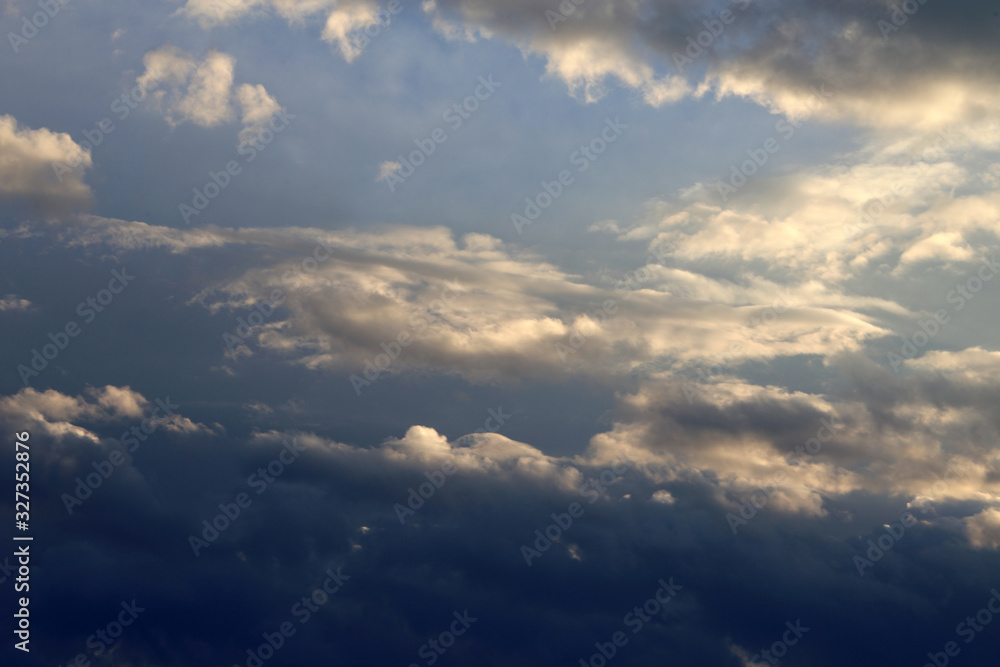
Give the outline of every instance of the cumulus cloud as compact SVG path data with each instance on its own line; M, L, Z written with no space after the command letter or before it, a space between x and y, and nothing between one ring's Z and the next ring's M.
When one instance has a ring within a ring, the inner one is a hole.
M63 213L86 206L93 199L90 187L83 182L84 171L92 166L90 151L74 142L69 134L52 131L46 128L36 129L21 127L13 116L2 115L0 122L0 198L28 201L47 214Z
M172 110L178 114L182 120L190 120L201 127L210 127L231 120L233 114L230 104L230 99L235 59L229 55L211 51L203 61L194 69L185 94L178 101Z
M203 127L211 127L232 120L234 116L231 101L231 91L235 58L226 54L211 50L200 63L179 49L169 45L146 54L144 58L145 71L137 80L138 85L148 88L163 83L167 88L152 93L153 100L161 106L167 120L173 125L188 121Z
M20 423L32 433L40 432L57 439L78 438L99 443L99 438L92 426L129 420L136 421L149 417L153 406L152 402L130 388L109 385L102 387L88 387L83 394L75 396L64 394L54 389L41 391L28 387L11 396L0 397L0 417L14 423ZM156 417L165 430L187 433L212 433L210 428L195 423L179 414L164 415ZM89 425L84 428L80 423Z
M862 515L865 498L899 499L923 515L923 523L949 530L964 523L970 545L996 549L995 510L1000 504L1000 455L995 444L1000 425L984 410L1000 389L995 377L986 385L974 375L953 377L943 386L937 373L923 370L907 377L906 384L853 375L857 357L849 355L833 363L844 366L846 380L861 386L862 400L832 397L755 384L731 374L713 372L709 378L698 379L665 373L644 381L637 392L623 397L615 410L615 427L593 437L583 458L596 467L624 455L652 482L668 488L656 491L651 500L671 504L693 486L700 489L728 512L738 513L741 504L756 495L763 499L770 513L818 518L828 516L832 507ZM863 394L876 391L891 397L881 405Z
M235 57L216 51L209 51L201 62L174 46L168 45L145 54L144 60L145 70L137 79L137 85L148 90L159 89L150 94L154 104L158 105L171 125L191 122L201 127L215 127L235 120L234 98L240 108L243 127L239 134L240 145L252 144L274 116L282 110L281 106L266 90L263 85L241 84L234 90L234 75Z

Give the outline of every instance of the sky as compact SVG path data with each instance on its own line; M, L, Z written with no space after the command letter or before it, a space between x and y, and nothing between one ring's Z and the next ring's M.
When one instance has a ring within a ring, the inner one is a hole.
M533 667L994 665L1000 642L1000 330L1000 156L1000 3L983 0L423 0L0 0L0 430L15 478L4 483L0 505L15 537L0 554L6 664L33 666L194 667L338 665Z

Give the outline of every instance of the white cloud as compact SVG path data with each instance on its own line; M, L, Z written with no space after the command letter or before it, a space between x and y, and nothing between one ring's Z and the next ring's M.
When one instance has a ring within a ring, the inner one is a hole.
M237 91L237 95L242 111L242 116L241 120L244 126L239 135L241 145L254 144L274 116L283 110L274 98L270 96L262 85L256 85L242 84Z
M229 121L234 117L230 101L235 59L229 55L213 51L208 53L204 61L197 65L189 82L185 95L179 99L173 111L180 114L181 120L189 120L202 127L211 127Z
M191 122L201 127L215 127L235 120L234 96L240 107L243 127L239 134L240 145L251 144L282 106L266 91L263 85L241 84L233 91L235 58L230 55L211 50L200 63L178 48L168 45L145 54L144 60L145 70L137 79L137 84L150 90L161 87L150 95L154 104L158 105L170 125Z
M90 151L74 142L69 134L51 131L45 128L37 129L19 127L16 119L9 115L0 115L0 198L27 200L46 213L60 213L88 205L92 198L91 188L82 181L84 171L92 166Z
M366 3L360 3L336 8L328 16L323 30L322 37L325 41L336 44L341 54L348 63L356 59L362 52L362 47L357 41L351 38L351 34L370 23L378 21L378 9L374 4Z
M127 421L138 421L152 416L153 403L129 387L118 387L109 385L104 387L88 387L82 395L71 396L52 389L41 391L28 387L13 395L0 397L0 417L8 423L20 424L33 435L43 433L59 440L66 438L80 438L96 443L101 439L92 431L80 426L78 422L89 422L103 424ZM160 416L156 419L162 429L179 433L213 433L212 429L196 423L178 413L166 417Z

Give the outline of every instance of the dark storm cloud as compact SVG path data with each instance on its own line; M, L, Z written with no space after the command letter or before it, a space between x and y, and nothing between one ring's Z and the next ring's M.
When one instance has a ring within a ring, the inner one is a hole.
M500 436L448 445L429 430L412 430L403 438L369 450L335 443L304 433L266 433L242 441L202 432L157 434L69 516L55 495L119 445L114 441L133 416L95 412L78 423L108 437L97 444L73 434L46 440L57 448L36 458L41 488L37 558L51 571L35 594L41 608L72 610L85 603L91 614L47 613L39 622L45 664L61 663L87 651L86 638L113 619L120 602L134 600L146 610L117 642L116 659L141 664L184 665L196 654L200 662L239 664L286 620L297 629L268 665L335 660L352 665L419 662L418 647L447 628L453 613L467 611L478 620L451 650L450 660L539 665L586 659L617 630L630 638L615 660L624 665L696 660L740 667L734 646L755 653L779 639L787 621L809 629L783 664L884 664L890 660L915 661L948 637L961 615L979 610L992 585L990 552L969 552L937 530L915 527L862 578L851 561L884 521L894 520L904 508L861 501L868 513L846 524L840 510L817 522L765 509L734 537L718 505L697 482L671 484L677 502L669 506L646 501L652 485L640 466L625 473L592 503L580 491L586 477L601 475L601 465L581 466L582 477L564 477L576 467L564 460L539 476L518 464L503 476L491 473L514 444ZM520 550L574 501L586 511L528 568ZM393 507L450 457L459 467L401 526ZM218 503L232 505L240 492L252 500L197 557L188 540L223 513ZM294 607L339 568L349 579L308 618ZM283 442L294 440L303 450L259 494L249 478L279 458ZM638 624L634 609L655 596L661 578L683 586L663 611ZM96 399L66 397L40 408L40 419L50 425L62 409L93 410ZM941 606L935 585L953 581L955 597ZM986 633L969 651L986 656L997 641ZM23 425L22 413L3 412L5 429ZM30 424L43 437L42 422Z

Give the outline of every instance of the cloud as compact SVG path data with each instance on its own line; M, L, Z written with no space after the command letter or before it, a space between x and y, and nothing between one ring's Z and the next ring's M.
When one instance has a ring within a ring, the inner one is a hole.
M970 543L976 547L997 550L1000 546L1000 508L990 508L966 520L966 528Z
M10 294L0 298L0 312L7 311L13 311L26 310L32 305L29 300L21 298L14 294Z
M281 650L288 663L407 664L464 609L482 618L446 657L455 664L578 665L627 628L623 664L750 664L799 618L814 629L788 652L788 664L913 664L942 645L958 620L981 608L995 582L1000 538L1000 347L995 279L958 311L946 294L968 283L999 245L998 124L991 120L996 21L969 21L980 9L928 2L884 40L876 25L892 3L767 0L716 4L684 0L558 2L437 0L408 15L404 38L418 64L459 59L472 68L502 42L585 103L685 104L643 117L670 121L667 144L717 95L738 95L782 115L804 111L816 86L834 91L815 119L869 128L831 128L782 151L727 199L718 190L761 144L726 145L715 176L642 204L628 196L712 167L707 161L665 163L654 145L625 157L605 204L598 181L540 236L518 237L488 213L511 192L489 178L469 210L432 190L401 206L375 203L363 195L400 167L391 162L352 163L358 187L323 221L308 202L196 229L164 226L153 197L145 222L83 214L66 221L22 221L0 248L8 273L0 309L11 325L10 361L106 283L110 260L148 273L143 294L116 301L46 376L53 386L0 395L1 430L31 433L33 520L60 539L35 540L47 569L34 593L57 609L85 609L57 621L35 657L49 665L83 650L82 639L115 617L119 593L150 609L112 648L120 664L241 664L292 615L289 610L341 564L351 580ZM246 66L266 30L329 41L334 60L358 61L357 27L372 16L373 3L324 0L194 0L149 10L160 20L177 7L194 22L134 22L117 46L148 44L136 26L147 25L220 49L190 53L168 46L149 52L137 80L170 123L225 129L247 144L282 107L264 87L239 80L231 52ZM685 588L633 638L623 619L671 576ZM129 438L157 406L149 387L177 393L185 407L132 448ZM727 5L737 16L683 72L673 62ZM861 577L855 564L906 510L919 518ZM142 212L141 188L107 182L108 206ZM447 92L432 84L406 97L408 123ZM516 415L496 433L473 432L500 403ZM515 95L504 116L530 125L540 111ZM922 329L925 343L891 367L886 358ZM997 634L983 633L965 658L996 655ZM443 44L411 32L414 20L464 44ZM363 73L332 64L331 90ZM64 498L100 485L70 517ZM150 141L138 136L106 149L144 152ZM344 117L370 160L348 100ZM725 133L707 115L708 150ZM937 308L948 308L950 323L925 326ZM355 378L385 378L355 397ZM545 141L572 135L572 118ZM743 113L748 105L727 103L718 114ZM958 132L928 131L959 119ZM799 162L833 147L824 162ZM211 541L192 554L191 535ZM501 48L502 68L520 62ZM278 165L292 186L304 180ZM542 552L526 564L525 545ZM545 11L566 12L553 26ZM625 474L609 471L627 457Z
M354 33L372 23L380 23L380 10L384 21L389 13L372 0L235 0L189 0L178 12L198 22L201 27L208 28L218 25L228 24L247 17L256 18L276 14L286 20L290 25L298 26L313 18L323 19L322 39L336 46L341 55L349 63L359 56L363 47L358 42Z
M611 637L628 611L653 596L662 577L685 586L675 600L643 629L647 636L669 638L641 650L657 664L709 655L715 663L757 652L782 635L790 609L814 630L834 621L858 634L888 607L905 616L893 636L930 614L927 626L953 627L954 609L940 609L935 591L913 590L897 571L948 582L960 608L976 609L995 572L996 514L987 504L997 489L970 481L967 501L912 509L921 520L861 579L851 561L903 511L908 493L895 497L892 483L908 480L907 458L918 460L931 480L943 473L935 446L965 447L955 436L966 419L929 408L922 393L934 389L930 373L898 391L898 407L912 412L903 420L877 422L860 399L833 400L815 393L728 381L691 405L666 376L652 379L620 400L612 429L596 436L581 454L547 455L541 442L522 442L495 433L448 437L432 425L412 424L399 435L365 448L307 429L255 431L234 438L218 432L157 434L68 517L60 501L117 448L118 416L134 413L141 396L127 388L104 388L78 397L28 390L0 399L0 422L11 431L34 409L51 423L67 419L67 433L32 458L32 473L40 479L38 520L66 537L40 554L80 565L91 577L81 584L72 565L61 580L44 583L70 603L89 598L93 585L115 583L151 609L175 604L179 590L190 615L152 614L143 620L149 633L185 638L191 621L200 623L198 654L219 663L261 641L258 627L277 627L329 566L352 577L311 622L326 630L298 635L294 650L358 666L412 653L454 609L481 609L504 622L495 632L485 623L461 640L469 650L528 665L548 665L552 653L564 664L595 650L579 634ZM780 470L787 475L751 521L734 537L724 516ZM813 458L789 466L783 452L817 433L820 420L835 416L840 428ZM195 557L189 544L243 492L252 500ZM816 632L794 649L849 662L858 644L842 648ZM134 661L160 647L141 632L120 643L119 656ZM348 641L370 623L372 608L381 619L376 643ZM191 651L170 649L159 658L166 664L184 664ZM261 583L260 570L277 566L288 576ZM537 537L559 521L566 527L545 544ZM508 647L511 627L525 630L521 644ZM841 608L873 609L870 615L841 617ZM522 548L546 545L527 566ZM584 510L569 526L564 517L574 502ZM625 456L631 461L622 475L608 469ZM871 645L884 644L885 624L878 624ZM270 480L259 494L261 471L271 467ZM413 599L429 620L415 622ZM823 591L824 595L802 598L801 590ZM202 593L206 576L214 581L211 593ZM871 460L891 465L865 469ZM149 578L150 563L161 576Z
M731 275L754 271L776 282L815 279L830 289L850 282L855 290L865 281L911 278L930 262L943 263L956 272L978 262L998 238L992 221L1000 208L1000 198L966 165L987 161L989 153L961 131L939 134L884 137L824 165L798 165L764 175L746 177L739 160L728 169L721 169L719 181L697 183L679 192L674 198L649 201L643 214L630 224L591 230L614 233L621 241L648 241L652 248L671 253L681 266ZM697 287L689 278L688 290Z
M656 106L675 102L689 94L691 90L683 78L667 75L658 79L652 67L638 58L634 52L606 36L595 35L589 38L581 38L570 43L560 42L553 43L542 38L532 43L532 49L547 55L546 73L550 76L564 80L572 93L587 102L596 102L606 95L605 80L611 76L628 87L639 91L647 103Z
M916 359L906 360L907 367L924 372L938 374L955 382L966 384L987 386L992 384L1000 371L1000 351L990 351L978 346L959 351L948 351L940 350L930 351Z
M92 199L90 187L83 182L84 171L92 166L90 151L74 142L68 133L54 132L45 128L35 129L20 127L14 116L2 115L0 121L0 198L28 201L46 214L60 214L89 205Z
M635 462L641 484L628 491L655 507L681 508L693 494L717 508L732 508L761 489L769 489L768 509L776 515L821 521L864 512L865 497L919 508L925 526L969 535L978 544L990 544L991 524L961 530L963 522L1000 504L1000 460L990 443L1000 428L989 407L1000 395L993 368L998 353L981 346L957 351L931 350L905 363L903 378L873 360L894 344L892 322L920 317L883 287L849 276L858 249L843 233L844 215L824 229L820 209L856 211L877 192L901 178L919 194L933 185L925 174L901 171L897 149L881 148L873 166L858 171L840 191L830 188L831 166L777 179L779 197L753 197L724 206L704 204L697 189L616 234L668 245L682 267L651 262L626 274L607 272L586 276L567 273L537 255L485 234L457 235L445 227L322 230L305 228L210 228L188 231L90 216L61 231L67 244L106 245L123 252L162 247L166 261L197 255L218 268L217 278L187 302L232 321L281 294L265 319L240 335L242 352L227 361L237 374L252 356L327 375L344 383L389 359L387 373L416 376L455 375L473 383L556 382L586 377L620 390L609 428L591 438L588 448L576 457L553 457L537 446L490 433L451 440L430 425L413 426L403 437L384 442L379 456L424 467L451 461L464 470L572 485L583 468L606 466L622 455ZM921 211L909 212L910 202L898 201L897 215L909 216L904 248L945 233L952 246L987 232L989 193L969 191L956 200L928 195ZM808 389L775 372L777 361L811 368ZM967 176L943 158L935 178L961 184ZM887 246L877 251L887 260L905 252L885 230ZM879 280L906 282L916 278L884 271ZM727 276L718 276L717 254L727 258ZM811 458L796 461L790 453L808 446ZM968 262L956 257L952 271L962 276ZM624 376L639 388L621 389ZM766 234L772 225L789 233ZM945 208L965 214L940 215Z
M658 0L647 3L575 3L545 8L524 0L506 0L485 6L474 0L439 0L423 5L443 31L505 40L546 60L546 72L565 81L572 92L581 91L584 100L595 101L603 96L605 78L641 93L653 105L673 102L690 94L743 97L786 116L801 115L809 106L814 90L824 86L835 93L817 113L826 119L885 129L898 128L926 130L951 124L983 121L997 102L994 70L998 53L984 26L993 19L984 9L944 4L922 5L914 16L893 14L893 7L880 0L861 0L849 3L809 3L807 12L794 0L739 1L707 11L695 0ZM719 20L722 9L729 11L726 23Z
M669 491L661 489L653 493L651 500L654 502L669 505L675 504L676 500Z
M805 354L829 355L861 347L869 338L888 334L865 309L905 315L908 311L885 299L844 295L815 282L780 284L749 275L734 283L650 263L613 280L565 274L535 255L483 234L468 234L457 239L445 228L398 227L377 231L298 229L214 228L186 231L90 216L66 236L66 244L107 244L129 250L162 246L177 254L247 247L226 262L230 276L205 289L192 300L214 312L229 311L234 315L281 295L274 311L233 353L242 356L265 353L294 364L335 373L364 371L385 348L401 345L389 374L430 369L476 381L516 381L520 378L563 378L582 375L610 380L646 366L687 366L732 354L736 363ZM301 256L263 265L249 246L295 249ZM758 328L751 321L776 305L782 314Z
M187 121L204 128L215 127L235 120L234 97L240 108L243 127L239 133L240 145L252 144L259 134L282 108L262 85L241 84L233 91L235 57L216 51L209 51L201 62L174 46L168 45L147 53L144 57L145 71L137 78L137 85L149 89L161 87L150 95L172 127Z
M269 123L275 115L282 111L282 108L274 98L270 96L262 85L256 85L242 84L237 91L237 95L242 111L241 121L244 126L239 135L240 145L249 145L257 142L263 130L267 128Z
M343 58L349 63L356 59L361 53L363 47L356 40L351 38L351 33L363 28L368 24L379 22L379 15L377 6L368 2L363 2L339 7L333 10L328 16L323 30L322 37L325 41L336 44Z
M153 102L160 104L167 120L173 126L189 120L202 127L212 127L234 119L231 103L231 91L235 60L232 56L214 51L209 52L200 64L178 48L169 45L146 54L144 58L145 71L137 80L138 85L148 88L165 83L169 88L152 93Z
M211 127L232 119L233 113L230 103L230 99L235 59L229 55L210 51L202 63L195 68L185 94L172 110L181 115L181 120L190 120L201 127Z
M387 179L394 174L402 169L401 163L394 161L385 161L380 164L379 169L379 173L376 179L378 181L382 181Z
M900 258L900 264L909 264L936 260L947 262L951 261L966 262L976 259L976 253L966 242L961 234L954 232L941 232L920 240L905 251Z
M186 83L191 73L196 67L196 62L180 49L171 45L166 45L145 54L143 58L144 70L143 74L138 77L137 84L145 90L151 90L162 83L166 83L175 86L180 86ZM165 93L159 91L158 96L162 97Z
M268 3L262 0L190 0L177 12L197 21L204 28L209 28L215 25L228 23L244 16L266 16Z
M97 443L99 438L94 429L96 425L126 421L140 421L150 416L149 412L153 406L150 401L127 386L119 387L109 385L102 387L88 387L82 395L73 396L51 389L40 391L33 388L25 388L10 396L0 397L0 416L8 421L21 424L33 434L40 432L61 440L65 438L80 438ZM157 418L163 429L180 433L212 433L210 428L195 423L179 414ZM77 423L85 423L88 427L82 427Z
M989 118L999 99L994 72L999 53L985 26L993 19L985 9L945 4L921 5L915 15L901 14L882 0L865 0L836 4L809 2L809 11L801 11L799 0L740 0L708 12L696 0L656 0L646 3L566 3L547 8L526 0L502 0L485 5L477 0L431 0L421 5L434 30L453 40L503 40L527 54L544 58L546 74L564 81L572 95L593 103L605 96L609 80L634 91L651 106L670 104L689 96L737 96L759 104L778 114L796 117L815 107L816 90L831 91L815 114L826 120L886 130L928 131L959 123L979 126L983 141L995 146L1000 139L1000 126ZM206 28L274 13L296 26L315 19L323 23L322 39L335 44L348 63L361 53L351 34L378 18L379 5L369 0L338 3L331 0L189 0L180 11ZM719 20L722 9L729 11L726 23Z
M126 387L122 388L108 386L101 388L88 388L84 395L69 396L52 389L41 392L32 388L24 388L15 395L0 398L0 414L6 419L20 422L33 433L41 432L58 439L68 437L83 438L96 443L100 440L94 432L72 422L106 422L138 417L148 403L145 398Z

